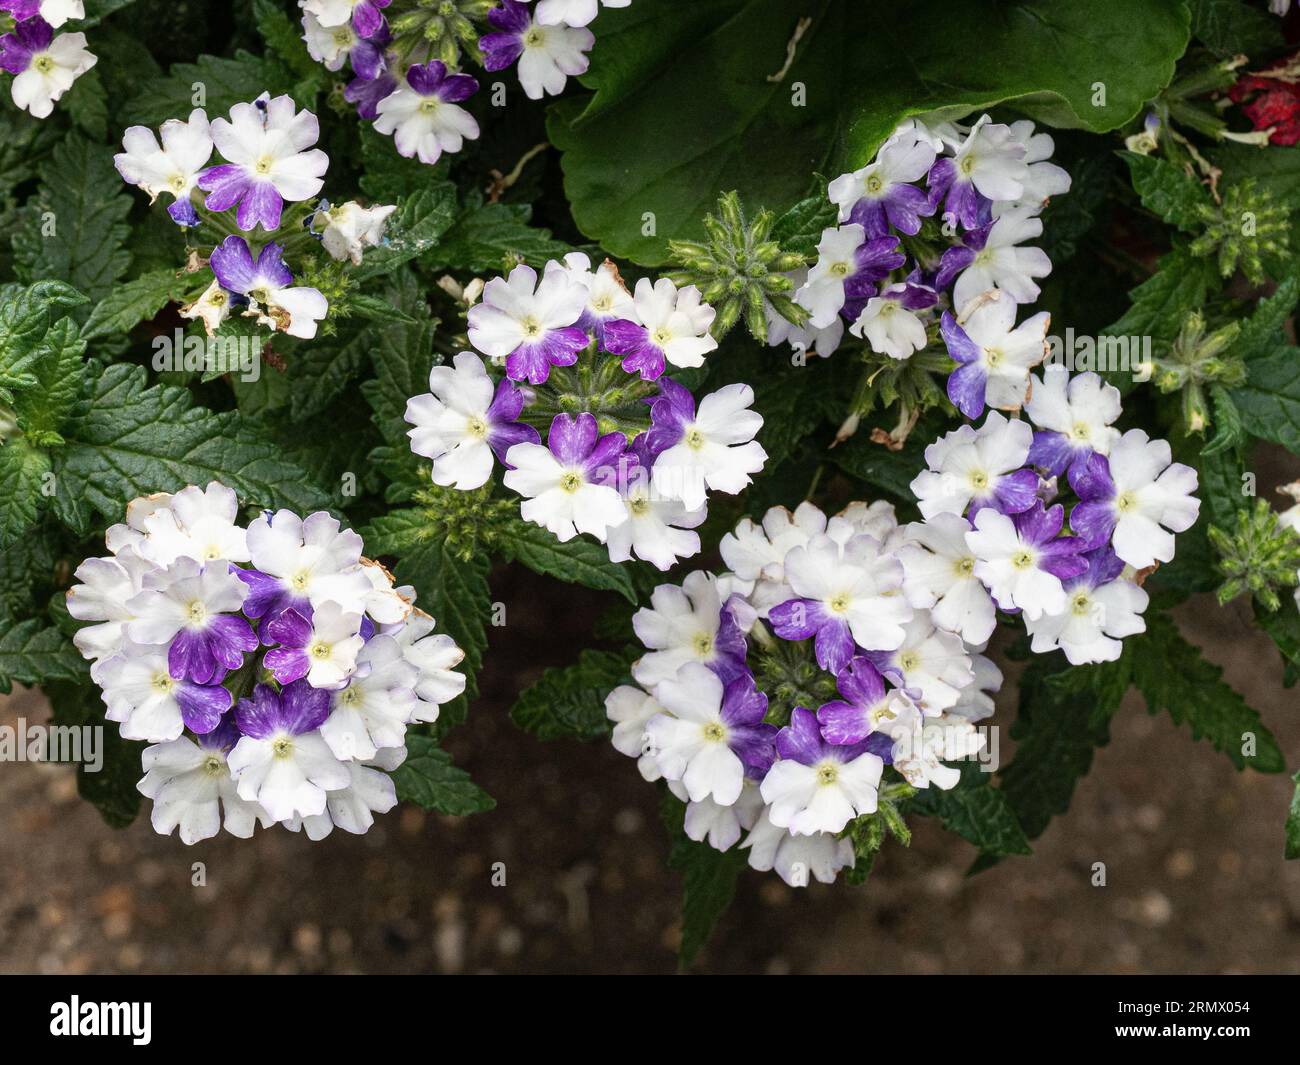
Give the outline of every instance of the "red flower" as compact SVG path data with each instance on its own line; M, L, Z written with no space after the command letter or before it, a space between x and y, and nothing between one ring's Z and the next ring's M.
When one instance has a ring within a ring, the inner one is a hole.
M1279 145L1293 145L1300 141L1300 80L1296 80L1300 72L1300 52L1261 72L1241 78L1228 93L1233 101L1243 105L1241 109L1256 130L1273 129L1269 142Z

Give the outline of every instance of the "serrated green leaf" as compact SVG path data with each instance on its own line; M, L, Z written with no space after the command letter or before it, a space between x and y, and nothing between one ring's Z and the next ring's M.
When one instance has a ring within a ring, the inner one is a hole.
M9 284L0 289L0 398L12 398L12 390L35 387L37 380L32 366L45 352L41 345L48 330L52 316L64 309L84 303L86 299L69 285L58 281L41 281L28 286Z
M72 88L61 98L60 108L65 111L80 130L95 140L102 140L107 136L108 120L107 98L99 70L94 67L78 77Z
M1234 450L1244 446L1247 441L1247 434L1238 409L1227 390L1218 385L1213 385L1210 390L1214 406L1213 422L1215 429L1215 436L1203 447L1202 455L1213 456L1225 451Z
M748 864L748 852L736 846L725 852L716 850L706 842L694 842L684 832L685 803L666 793L661 813L671 840L669 865L683 875L682 926L678 955L681 968L688 968L708 941L719 919L733 901L738 877Z
M366 251L361 266L352 271L354 278L360 281L390 273L405 263L434 249L456 219L457 206L455 186L447 181L438 181L431 187L418 189L401 201L396 212L388 218L383 245Z
M482 557L465 561L446 551L443 545L430 542L403 554L394 571L398 584L409 584L417 590L417 606L434 616L439 631L448 633L466 654L461 667L467 679L465 695L441 707L437 725L438 735L464 720L469 702L478 694L477 677L487 645L487 624L491 614L492 602L487 579L490 564Z
M1194 232L1205 227L1198 213L1198 207L1213 205L1209 194L1194 175L1176 164L1155 155L1143 155L1129 151L1119 153L1128 166L1133 185L1145 206L1167 223L1185 231Z
M1241 358L1249 362L1256 358L1272 354L1280 346L1288 343L1285 327L1295 310L1300 297L1300 279L1293 274L1282 280L1274 292L1258 303L1249 318L1244 321L1241 329L1225 355Z
M408 732L406 740L408 754L401 766L391 772L399 801L410 802L423 808L444 814L460 816L491 810L496 806L495 800L471 780L468 773L452 764L450 754L439 748L433 738Z
M42 684L58 680L79 681L88 675L88 665L67 636L38 617L15 623L9 618L0 616L0 693L10 693L14 681L25 685Z
M561 544L550 531L518 518L502 531L499 543L502 556L522 563L540 574L599 590L615 591L631 602L636 602L637 596L628 567L610 562L607 549L602 544L580 537Z
M112 290L129 267L130 254L124 246L130 230L125 221L132 199L113 164L113 151L72 133L55 148L36 197L23 208L19 226L13 237L15 269L21 279L30 283L42 278L59 278L93 300L100 300Z
M68 443L53 455L57 486L53 502L58 518L81 534L89 530L94 511L111 520L119 520L127 501L153 491L175 491L190 484L202 486L215 479L234 489L246 503L269 507L288 507L302 513L328 506L329 496L262 434L255 422L232 412L219 414L195 405L188 389L167 385L148 387L144 368L135 365L117 364L108 367L77 406L63 433Z
M82 337L88 341L127 333L137 325L156 316L168 302L184 289L186 282L173 271L164 269L147 273L116 286L95 305L82 329Z
M137 94L126 103L124 110L127 122L156 126L169 118L186 118L195 106L202 106L213 116L224 114L236 103L252 101L265 90L273 95L288 92L294 87L292 75L283 64L273 57L260 57L239 49L231 59L202 54L194 63L175 63L166 76L143 81ZM200 90L202 94L201 102L195 101Z
M51 467L49 456L44 450L32 446L22 438L15 438L0 446L0 548L6 548L18 541L37 521L44 504L42 490Z
M1071 675L1072 683L1052 685L1052 662L1037 657L1022 674L1017 717L1009 732L1017 744L1013 758L1000 771L1001 791L1028 839L1039 837L1054 817L1068 810L1077 783L1090 769L1095 750L1109 742L1109 721L1128 682L1117 683L1113 672L1092 667L1075 667L1056 675Z
M1245 384L1229 393L1240 415L1242 426L1252 435L1278 444L1300 454L1300 374L1296 371L1300 362L1300 349L1289 345L1276 347L1270 354L1255 357L1248 363L1248 377Z
M555 667L545 670L539 680L521 693L509 714L515 724L542 740L569 738L588 740L608 735L611 726L605 711L605 698L614 688L630 679L630 666L636 655L635 648L619 653L588 649L581 652L576 663L566 667Z
M773 226L770 238L780 244L782 250L812 257L825 229L836 225L838 220L838 207L827 198L825 179L814 181L813 192L807 197L799 201L777 219Z
M328 80L328 75L324 68L311 57L303 40L301 25L292 21L284 11L270 0L253 0L253 13L258 30L267 45L286 65L299 80L299 91L305 90L312 96L324 88ZM299 98L298 102L306 107L312 100Z
M1124 657L1131 665L1133 683L1145 697L1150 713L1164 709L1177 724L1188 724L1195 739L1206 739L1239 769L1248 767L1261 772L1282 772L1285 763L1277 742L1256 711L1249 707L1241 696L1222 679L1222 669L1207 661L1198 649L1186 641L1166 616L1154 613L1147 618L1147 632L1125 641ZM1242 747L1250 739L1256 752L1246 756Z
M944 828L962 837L988 855L1001 856L1031 854L1031 848L1016 814L1003 791L991 785L991 775L981 772L975 763L962 763L962 781L949 790L932 787L918 791L912 802L912 809L924 815L939 817Z
M324 340L300 347L289 365L289 376L292 383L290 411L294 422L300 422L317 415L332 403L361 371L375 342L367 329L347 340Z
M552 259L560 259L572 249L569 245L553 239L549 230L530 225L531 207L527 205L497 203L469 206L445 233L435 247L422 257L422 264L433 270L449 269L479 273L503 272L519 261L539 269Z
M33 364L34 386L17 395L14 406L19 426L31 439L59 433L82 392L85 345L75 322L68 318L63 318L53 324L41 342L38 357Z
M399 323L371 332L371 358L376 377L361 384L361 391L374 413L374 420L389 445L409 453L408 425L403 418L408 398L428 391L429 372L436 360L433 348L433 338L437 322L429 318L429 310L419 282L408 268L395 273L385 297L417 322L413 325Z

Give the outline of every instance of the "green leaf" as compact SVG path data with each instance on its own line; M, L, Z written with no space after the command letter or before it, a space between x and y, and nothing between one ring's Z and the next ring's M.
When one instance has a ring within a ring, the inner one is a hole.
M1277 611L1270 612L1256 604L1255 609L1256 624L1274 641L1286 662L1295 668L1300 669L1300 613L1285 601Z
M599 543L580 537L561 544L549 530L517 518L504 530L499 542L501 552L507 559L520 562L539 573L571 583L578 583L594 589L618 592L630 602L636 603L637 597L629 567L610 562L607 549Z
M29 286L9 284L0 289L0 399L12 399L12 390L33 387L38 383L33 367L46 351L41 345L49 328L52 313L84 303L86 299L69 285L58 281L41 281Z
M82 337L88 341L127 333L137 325L156 316L168 302L184 289L185 283L174 271L165 269L147 273L116 286L95 305L82 329Z
M119 520L127 501L153 491L175 491L190 484L202 486L215 479L234 489L249 504L270 507L288 507L302 514L328 505L328 495L296 465L283 458L280 448L263 435L255 422L232 412L219 414L195 405L188 389L166 385L147 386L143 367L118 363L107 368L73 414L66 429L67 444L53 455L58 488L53 502L59 518L79 533L88 532L94 511L111 520Z
M1177 334L1187 314L1202 307L1210 290L1218 286L1218 275L1213 263L1205 258L1193 257L1184 246L1173 249L1160 260L1153 275L1128 293L1133 304L1123 317L1102 332L1105 337L1150 336L1172 340Z
M528 204L471 204L434 248L422 257L422 264L432 270L452 269L482 274L505 271L520 261L539 269L550 259L560 259L572 249L568 244L552 239L550 231L529 225L532 209Z
M605 697L616 687L630 678L630 665L636 654L634 650L617 653L588 649L580 653L577 663L566 667L555 667L545 670L539 680L521 693L510 712L514 724L543 740L570 738L588 740L607 736L611 727L605 711Z
M939 12L929 5L872 6L846 0L659 0L603 13L589 72L581 79L596 95L553 105L548 124L551 141L564 152L565 185L579 228L611 252L650 266L664 262L669 238L692 239L701 233L701 219L721 191L736 189L745 203L785 211L802 196L808 172L835 174L864 166L902 118L938 109L953 118L1008 100L1052 125L1108 131L1127 123L1169 80L1190 36L1187 8L1160 0L1082 0L1064 5L1043 0L994 4L971 0L948 0ZM799 19L812 20L796 43L793 65L782 71ZM656 225L647 236L647 214Z
M24 439L16 438L0 446L0 548L8 547L18 541L36 522L43 507L42 489L51 466L48 454L41 449L33 447Z
M107 137L108 118L107 95L98 69L92 68L78 78L69 92L61 99L60 108L66 112L78 129L94 139L102 141Z
M1281 20L1261 9L1252 7L1240 0L1190 0L1194 36L1219 58L1227 58L1239 53L1256 56L1282 44Z
M1300 300L1300 279L1293 274L1284 278L1273 293L1258 303L1251 315L1245 322L1226 354L1233 357L1240 357L1249 363L1256 358L1273 354L1278 348L1290 344L1285 327Z
M1166 222L1185 231L1195 232L1203 228L1204 224L1197 211L1199 206L1210 206L1212 202L1207 192L1195 176L1178 165L1156 156L1125 151L1120 153L1129 168L1133 184L1144 205Z
M1235 450L1244 446L1247 441L1247 434L1240 414L1229 392L1215 383L1209 390L1214 404L1214 417L1215 435L1202 450L1203 456L1213 456L1225 451Z
M408 732L406 739L407 757L401 766L391 772L399 801L413 803L425 809L449 815L462 816L492 810L496 805L495 800L470 779L469 774L452 764L450 755L438 747L435 740L427 736Z
M132 823L138 814L142 796L135 786L143 775L141 760L146 744L123 739L116 724L105 722L102 697L95 685L60 683L43 685L52 705L52 722L67 727L96 729L102 749L103 765L95 772L89 772L85 760L77 767L78 793L97 808L106 823L115 828L123 828Z
M1290 345L1276 347L1270 354L1253 358L1248 365L1247 383L1228 393L1240 414L1242 426L1252 435L1281 445L1300 454L1300 375L1297 371L1300 350Z
M863 426L849 440L827 452L827 457L843 471L874 489L885 491L892 496L910 503L914 500L910 487L911 482L925 467L923 433L915 430L905 443L901 451L893 452L883 445L871 441L867 428Z
M59 680L79 681L88 675L88 665L67 636L38 617L15 623L9 618L0 616L0 693L10 693L14 681L25 685L42 684Z
M57 436L82 392L85 345L75 322L67 317L56 322L46 333L33 368L35 384L17 396L14 404L19 427L31 438L39 440L44 436Z
M1176 724L1189 724L1194 738L1208 740L1239 769L1248 767L1261 772L1282 772L1285 762L1276 740L1256 712L1222 678L1222 669L1205 660L1199 649L1186 641L1166 615L1154 614L1147 618L1147 631L1125 643L1124 657L1130 664L1134 684L1144 695L1150 712L1167 711ZM1247 756L1242 749L1248 738L1253 738L1255 753Z
M1285 834L1286 838L1284 856L1289 860L1300 858L1300 771L1291 778L1296 786L1289 807L1285 828Z
M371 357L375 372L375 378L362 383L361 391L373 410L375 422L389 445L409 453L408 424L403 420L408 398L428 391L429 372L436 360L433 350L433 335L437 323L428 317L429 311L420 283L409 268L395 274L386 294L387 299L417 321L414 325L399 323L371 332Z
M170 118L186 118L195 106L203 106L211 116L224 115L235 103L252 101L265 90L273 96L294 88L292 76L282 63L271 57L260 57L239 49L231 59L202 54L194 63L175 63L167 76L147 79L140 86L138 93L127 102L124 109L126 122L155 126ZM195 95L202 89L202 99Z
M437 631L449 634L466 654L462 665L467 681L465 695L441 707L437 727L440 735L465 719L468 702L478 694L477 677L487 645L487 623L490 617L492 600L487 580L489 565L484 557L465 561L450 553L440 544L429 543L403 554L394 571L398 584L410 584L417 590L417 605L437 619Z
M1077 782L1089 771L1095 750L1109 741L1109 722L1127 685L1127 677L1117 684L1112 672L1098 667L1075 667L1053 675L1051 661L1037 656L1021 676L1017 719L1009 730L1016 743L1014 757L1000 772L1001 790L1028 839L1039 837L1054 817L1068 810ZM1070 684L1048 683L1055 676L1070 678Z
M93 300L100 300L114 288L129 266L130 256L124 245L130 230L125 221L132 199L113 164L113 151L72 133L55 148L35 199L24 207L18 229L14 234L15 270L22 280L30 282L49 277L61 279Z
M812 257L825 229L836 225L838 220L838 207L828 199L826 192L826 181L818 175L810 195L796 203L775 221L769 238L779 243L784 251L797 253Z
M920 790L913 801L912 809L924 815L939 817L944 827L977 846L983 853L997 856L1030 854L1031 850L1023 829L1007 797L1001 789L991 786L991 774L981 772L977 763L962 763L963 779L955 788L944 790L934 787Z
M290 20L287 14L271 0L254 0L253 12L258 30L270 50L280 58L301 82L294 96L300 104L311 104L311 99L303 99L298 94L304 91L312 95L324 88L329 76L322 66L312 59L304 43L301 24Z
M289 375L293 385L291 393L291 417L297 423L317 415L332 403L361 371L375 342L368 328L347 340L319 340L298 349L289 365Z
M738 876L747 866L747 852L736 846L725 852L716 850L706 842L695 842L684 834L685 804L668 793L663 802L663 819L672 840L669 865L683 875L682 929L679 950L679 965L688 969L708 941L719 919L733 901Z
M439 181L431 187L417 190L402 201L397 212L390 216L385 232L386 240L382 246L367 250L360 267L355 269L352 276L359 281L389 273L403 264L433 249L455 221L457 208L455 185L447 181Z

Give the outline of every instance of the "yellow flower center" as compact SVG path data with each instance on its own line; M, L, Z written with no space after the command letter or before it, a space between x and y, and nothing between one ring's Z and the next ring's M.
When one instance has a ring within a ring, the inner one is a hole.
M702 735L707 742L720 742L726 739L726 731L720 723L716 722L709 722L702 727Z
M579 473L572 471L567 471L560 477L559 486L564 492L573 493L579 490L583 483L583 480Z
M1020 549L1012 555L1011 562L1014 568L1023 570L1032 567L1034 562L1034 557L1028 550Z
M837 764L832 762L823 762L817 767L816 772L817 781L819 785L824 786L833 784L837 781L839 773L839 768Z

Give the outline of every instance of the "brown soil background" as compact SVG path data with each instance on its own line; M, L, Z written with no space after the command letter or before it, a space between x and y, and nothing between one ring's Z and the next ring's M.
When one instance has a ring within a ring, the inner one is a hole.
M245 842L225 835L191 848L153 833L144 815L125 831L111 830L77 794L70 767L0 764L0 971L53 973L529 972L669 973L675 970L677 876L666 868L666 837L657 815L657 790L641 781L631 762L603 743L537 743L506 717L513 694L548 665L565 663L583 640L596 602L576 593L556 616L528 616L530 604L557 601L532 575L497 573L493 595L509 605L510 626L494 630L484 691L468 722L448 742L456 758L499 800L497 810L465 820L396 809L363 838L337 832L321 843L276 828ZM788 889L772 874L749 873L696 970L734 973L1300 972L1300 864L1282 861L1282 829L1292 785L1284 775L1238 774L1225 758L1162 715L1152 718L1131 695L1070 807L1036 844L1036 853L967 879L974 848L920 818L912 848L888 847L867 884ZM1201 600L1179 611L1183 628L1262 714L1289 756L1300 750L1295 694L1282 689L1279 657L1266 638L1248 628L1243 611ZM44 721L48 711L38 693L18 690L0 703L0 724ZM1106 862L1107 887L1091 886L1091 866ZM191 887L193 862L206 863L207 886ZM1006 692L997 721L1009 724L1015 699ZM491 886L494 862L506 863L506 886Z

